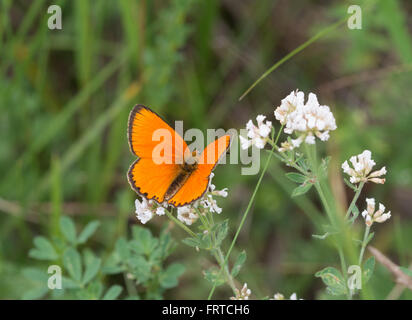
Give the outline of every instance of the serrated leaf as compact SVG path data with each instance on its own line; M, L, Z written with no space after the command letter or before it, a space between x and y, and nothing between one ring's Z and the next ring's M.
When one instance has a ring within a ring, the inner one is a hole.
M238 256L233 266L231 273L233 277L236 277L240 271L243 265L246 260L247 256L245 251L242 251Z
M164 288L171 288L177 286L178 282L178 278L184 273L185 269L185 267L181 264L177 263L173 263L161 274L160 279L160 285Z
M121 286L117 285L112 285L114 286L111 286L103 297L102 300L113 300L117 299L120 294L121 294L122 290L123 290Z
M40 260L55 260L59 257L56 251L50 241L46 238L42 236L39 236L34 239L34 243L35 247L29 251L29 256L32 258Z
M90 221L82 231L79 236L77 240L77 243L82 244L86 242L95 232L100 225L100 222L98 221Z
M82 271L81 258L79 253L73 248L69 248L64 252L63 257L63 263L70 276L75 280L79 282L81 281L82 275Z
M374 271L375 265L375 257L373 256L371 257L365 261L362 272L363 278L363 284L365 284L368 282L372 275Z
M101 259L94 256L92 256L87 263L85 267L85 271L83 277L83 284L85 285L91 281L97 274L100 268L101 264Z
M285 175L288 179L292 181L300 184L304 183L307 179L307 177L299 173L291 172L290 173L286 173Z
M317 272L315 275L316 277L320 277L324 283L327 287L327 291L332 294L335 295L341 295L345 294L347 290L344 279L340 271L335 268L331 267L327 267L322 270Z
M60 219L60 228L63 235L67 241L73 244L77 243L76 242L76 232L75 225L72 219L68 217L64 216Z
M292 195L290 196L295 197L300 196L308 192L311 188L313 184L309 183L305 183L307 184L303 184L297 187L292 191Z

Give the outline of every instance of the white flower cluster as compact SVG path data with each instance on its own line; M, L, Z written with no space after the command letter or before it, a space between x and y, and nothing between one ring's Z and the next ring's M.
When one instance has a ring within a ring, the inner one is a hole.
M143 224L147 223L154 215L155 214L160 216L165 214L165 208L162 206L157 205L153 200L147 200L143 197L141 202L137 198L135 201L136 213L137 217L141 222Z
M389 219L391 216L391 212L384 213L385 209L385 207L383 204L379 203L379 208L375 213L375 199L373 198L367 198L366 201L367 205L367 209L362 212L362 216L363 216L365 220L365 224L370 227L373 223L374 222L382 223Z
M387 173L385 166L378 170L371 173L372 170L375 165L375 161L371 159L371 151L365 149L360 155L352 156L349 160L353 167L352 169L346 160L342 165L342 168L344 172L350 176L350 182L353 183L365 182L369 181L380 184L385 184L385 178L380 178Z
M244 283L244 284L241 290L235 289L236 296L229 299L233 300L248 300L250 295L251 295L251 290L247 288L247 283Z
M277 293L275 294L273 299L269 299L272 300L285 300L285 299L284 295L280 293ZM289 300L298 300L296 293L294 293L290 296ZM301 300L303 299L298 299Z
M177 218L184 223L191 226L199 217L197 212L198 209L203 212L206 210L212 213L216 213L220 214L222 210L217 204L217 203L213 196L228 197L228 187L221 190L216 190L216 186L210 182L215 175L211 172L208 190L202 198L192 204L180 207L177 208ZM165 210L171 208L166 202L160 205L155 201L142 198L142 201L135 199L136 214L138 219L143 224L147 223L150 220L156 215L160 216L166 214Z
M303 141L308 144L315 144L315 137L317 137L323 141L327 141L329 138L329 132L334 130L337 128L335 119L329 107L324 105L320 105L316 95L310 92L306 104L304 102L304 93L297 90L291 92L288 96L281 101L281 105L277 107L274 113L277 120L279 120L285 127L284 132L288 134L294 133L298 136L297 139L292 139L290 145L289 143L282 145L282 151L290 150L296 147L299 147Z
M193 206L189 205L185 206L179 207L177 209L177 218L181 221L188 225L190 225L194 223L199 217L197 213L196 214L195 209Z
M241 144L241 148L244 150L248 149L250 146L255 145L258 149L263 149L266 143L272 128L272 122L270 121L263 122L267 118L263 115L258 115L256 119L257 121L257 127L253 124L252 120L249 120L246 125L247 135L247 139L240 135L239 137Z

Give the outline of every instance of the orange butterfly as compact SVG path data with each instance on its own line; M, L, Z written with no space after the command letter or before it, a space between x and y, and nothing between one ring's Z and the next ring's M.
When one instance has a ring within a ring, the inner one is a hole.
M158 115L148 108L142 105L136 105L130 112L128 124L128 138L130 149L138 158L130 167L127 175L129 183L134 191L149 200L153 199L160 204L166 202L175 207L187 205L201 198L207 190L209 185L209 177L222 155L226 153L230 145L230 135L224 135L208 145L199 156L196 151L191 153L184 139ZM160 143L159 131L164 139Z

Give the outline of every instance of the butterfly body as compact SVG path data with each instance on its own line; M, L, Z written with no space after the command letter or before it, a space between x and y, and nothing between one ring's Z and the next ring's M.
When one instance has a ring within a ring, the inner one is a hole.
M160 203L164 202L176 207L186 205L201 198L208 188L210 175L220 158L228 150L230 143L230 136L226 135L209 144L201 154L191 152L185 142L163 119L150 109L142 105L136 105L129 115L128 134L129 145L131 150L138 158L131 166L127 176L132 189L149 200L154 200ZM157 152L161 146L161 152Z

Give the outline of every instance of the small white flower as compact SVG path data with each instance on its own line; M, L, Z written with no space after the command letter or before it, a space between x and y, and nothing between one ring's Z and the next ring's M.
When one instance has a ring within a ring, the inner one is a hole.
M244 284L241 290L235 289L236 296L229 299L233 300L248 300L250 295L251 295L251 290L247 288L247 283L244 283Z
M274 113L276 119L280 121L280 123L284 125L287 123L289 114L296 110L298 108L302 107L304 104L304 93L300 91L296 90L297 91L292 91L288 96L281 101L281 105L277 108L276 109Z
M285 300L285 299L284 295L280 293L277 293L275 294L273 299L269 299L272 300ZM297 294L296 293L292 293L289 299L290 300L303 300L297 298Z
M257 123L257 127L253 124L252 120L249 120L246 125L247 134L247 138L240 136L239 137L241 144L241 148L244 150L248 149L250 146L255 145L258 149L263 149L266 143L272 128L272 122L268 121L264 122L266 117L262 115L258 115L256 119Z
M198 216L195 212L194 208L192 206L189 205L187 206L178 207L177 210L177 218L181 221L188 225L190 225L194 223L198 218Z
M274 295L274 299L271 300L284 300L284 298L283 294L279 293L277 293Z
M156 214L160 216L164 215L165 213L165 209L166 208L162 207L159 206L156 210Z
M391 216L391 212L384 213L385 209L384 205L380 203L378 209L375 213L375 199L373 198L367 198L366 200L367 204L367 208L362 213L362 215L365 220L365 224L370 227L374 222L382 223L389 219Z
M385 178L381 178L381 176L387 174L386 167L383 167L379 170L371 172L376 163L371 158L371 151L365 149L360 155L353 156L348 160L352 163L352 168L346 160L342 165L343 172L350 176L350 182L354 184L361 182L365 182L370 181L375 183L382 184L385 182Z
M141 222L143 224L147 223L153 216L153 213L150 207L151 203L150 205L149 201L144 198L143 197L141 203L137 198L135 201L136 213L137 217Z
M284 99L283 99L281 104L275 111L275 116L285 127L284 132L288 134L296 133L298 136L295 147L297 147L304 141L308 144L315 144L316 138L317 137L322 141L327 141L329 138L329 132L337 128L335 119L329 107L320 105L315 94L309 93L307 102L304 105L304 93L297 90L291 93Z
M225 188L221 190L215 190L211 193L214 195L220 196L226 198L228 195L228 188Z
M216 201L214 200L212 195L210 194L208 194L202 201L201 199L201 204L204 208L209 210L211 213L215 212L219 214L222 212L222 209L218 206Z

